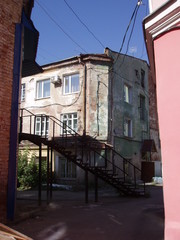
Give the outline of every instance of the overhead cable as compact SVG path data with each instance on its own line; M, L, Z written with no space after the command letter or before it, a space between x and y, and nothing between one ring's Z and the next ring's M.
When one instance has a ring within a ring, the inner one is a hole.
M100 45L104 48L106 47L104 45L95 35L89 28L80 18L70 5L68 3L66 0L64 0L65 3L68 7L73 13L79 21L87 30L94 38L95 40L99 42Z
M121 46L118 53L119 53L117 56L116 60L114 61L114 65L115 64L119 57L119 55L121 52L123 48L127 34L130 27L132 21L137 11L137 10L142 3L142 1L138 1L133 12L128 25L125 32Z
M39 6L51 20L53 23L54 21L54 23L67 37L75 44L84 52L86 53L88 52L84 49L71 37L62 27L48 12L40 3L36 0L36 2Z
M133 33L136 20L138 11L139 9L139 4L138 7L137 6L135 14L133 24L130 35L128 41L125 54L124 54L122 62L119 67L119 68L123 65L125 57L126 57L128 51L131 38Z

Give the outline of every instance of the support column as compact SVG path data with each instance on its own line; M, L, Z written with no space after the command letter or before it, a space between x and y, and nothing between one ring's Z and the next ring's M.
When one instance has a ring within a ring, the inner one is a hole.
M85 203L88 203L88 172L89 171L85 170Z
M98 202L98 178L96 173L95 176L95 202Z
M50 200L52 200L52 177L53 179L52 170L52 159L53 151L51 147L51 151L50 164Z
M47 148L47 204L49 204L49 145Z
M39 179L38 194L38 201L40 206L41 204L41 195L42 185L41 170L41 165L42 161L41 163L42 158L41 160L41 155L42 151L41 153L42 147L41 143L39 146Z

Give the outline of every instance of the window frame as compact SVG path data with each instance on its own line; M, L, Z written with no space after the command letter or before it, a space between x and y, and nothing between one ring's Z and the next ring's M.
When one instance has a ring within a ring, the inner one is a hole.
M24 102L25 101L25 97L26 85L27 84L23 83L21 85L21 102ZM23 86L24 86L24 87L23 88Z
M128 138L132 138L133 136L133 130L132 123L132 119L128 118L124 118L124 125L123 132L124 136ZM126 129L125 123L126 124L127 122L128 129ZM127 130L127 134L126 135L126 130Z
M44 116L38 115L40 116L36 116L35 119L35 135L42 136L47 136L45 137L49 136L49 118L48 116ZM37 124L39 124L39 130L37 130ZM42 123L43 125L43 130L42 127Z
M74 113L65 113L61 114L60 118L62 123L64 124L65 122L65 126L69 126L71 129L68 130L68 127L67 130L66 132L63 125L63 129L61 126L61 134L71 134L75 131L76 133L78 130L78 116L77 112L72 112ZM67 117L65 120L64 117L66 114L67 116ZM70 122L71 120L71 125L67 122ZM75 122L73 121L76 121L76 128L75 126ZM72 118L70 118L70 115L72 115ZM76 113L76 117L74 116Z
M145 88L145 72L142 68L141 70L141 87L144 88Z
M124 84L123 92L124 96L124 102L129 103L127 104L132 104L133 100L132 102L133 98L132 87L129 85L125 83Z
M50 92L51 88L50 85L51 87L51 82L49 78L45 79L39 80L36 82L36 99L40 99L49 98L50 96ZM49 95L47 96L45 96L44 91L44 83L48 81L49 83ZM42 83L41 90L41 95L40 97L39 90L39 84Z
M77 93L80 91L80 80L79 73L74 73L72 74L64 75L63 80L63 94L66 95ZM74 91L72 91L72 77L77 75L78 77L78 90ZM68 77L68 87L69 91L67 93L66 90L66 80Z

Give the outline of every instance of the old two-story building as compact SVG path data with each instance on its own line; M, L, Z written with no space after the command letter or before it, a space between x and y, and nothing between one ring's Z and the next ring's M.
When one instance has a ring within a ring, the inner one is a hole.
M87 136L94 140L101 155L107 155L106 150L102 147L104 143L109 145L122 156L130 161L126 163L125 169L130 172L130 167L131 163L141 169L143 162L154 160L160 161L159 139L158 130L157 131L156 139L151 139L150 121L149 112L149 79L150 73L148 64L143 60L114 52L107 48L104 54L85 54L56 62L42 66L43 71L42 73L29 76L22 79L21 94L21 108L25 109L36 115L34 122L34 134L44 136L52 137L53 132L56 131L56 136L62 136L66 131L66 125L70 127L69 133L73 131L82 136ZM67 182L71 184L76 182L80 183L84 181L84 175L80 168L57 152L53 150L53 169L55 173L56 181L62 183ZM24 149L27 145L38 155L38 149L35 145L25 142L21 142L20 149ZM60 121L63 125L55 129L48 116L53 116L56 121ZM104 165L102 157L96 157L96 165ZM47 159L47 151L45 145L42 152L42 158ZM152 159L153 151L156 151L156 159ZM23 127L28 129L28 124L24 123ZM110 161L116 161L112 156ZM86 156L86 158L91 158L91 156ZM143 176L138 175L139 179ZM41 115L46 113L46 116ZM130 175L134 173L129 172Z

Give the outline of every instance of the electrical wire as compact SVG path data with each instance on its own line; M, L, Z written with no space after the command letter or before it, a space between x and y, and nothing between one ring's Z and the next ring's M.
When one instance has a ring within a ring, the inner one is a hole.
M131 31L128 41L125 54L124 54L122 62L119 67L120 69L122 65L123 65L125 57L127 56L127 54L129 47L130 41L133 33L136 20L138 11L139 9L139 4L136 9L136 11L134 17L133 25Z
M89 28L80 18L77 14L69 4L66 0L64 0L64 1L68 8L69 8L79 21L87 30L94 38L97 42L98 41L99 44L104 48L106 47L104 45L95 35Z
M84 52L86 53L88 52L84 49L71 37L62 27L48 12L40 3L36 0L36 2L38 5L45 13L51 20L64 34L76 45Z
M116 63L119 57L119 55L121 52L123 48L127 34L130 27L131 23L133 19L137 9L139 5L138 6L139 0L138 3L136 5L131 17L128 25L125 32L121 46L118 53L119 53L117 56L116 60L114 61L114 65Z
M143 40L142 52L141 56L141 60L145 54L144 55L145 43ZM145 17L147 16L148 12L148 0L147 0L146 4Z

